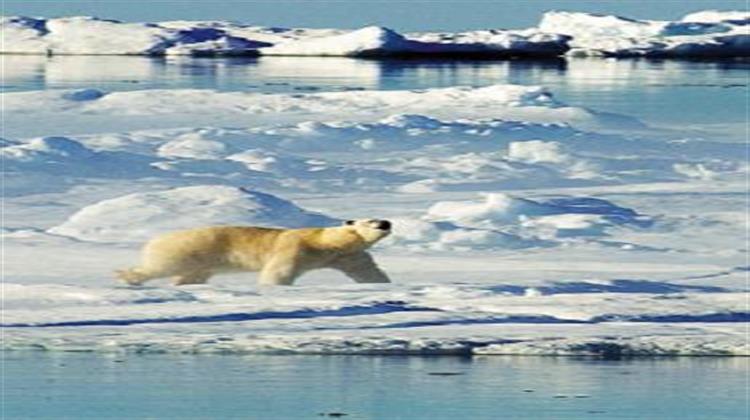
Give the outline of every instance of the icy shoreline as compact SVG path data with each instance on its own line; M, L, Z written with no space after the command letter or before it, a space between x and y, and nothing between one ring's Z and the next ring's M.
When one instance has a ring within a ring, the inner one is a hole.
M538 27L520 30L491 29L452 33L400 33L388 28L372 26L354 30L260 27L225 21L172 21L152 23L128 23L91 17L36 18L17 16L3 17L0 21L4 39L2 54L75 55L152 55L239 56L275 55L288 56L409 57L490 59L559 57L565 54L593 56L687 58L725 58L750 56L750 13L705 11L690 14L678 21L650 21L584 13L546 12Z
M742 312L745 294L718 288L706 291L667 283L651 282L654 293L632 293L627 290L645 290L637 282L603 283L524 288L510 285L408 286L316 288L302 286L284 290L258 290L251 288L200 286L184 288L116 288L7 284L3 350L86 351L125 353L319 354L463 355L581 355L607 357L652 356L750 356L743 328L748 316Z

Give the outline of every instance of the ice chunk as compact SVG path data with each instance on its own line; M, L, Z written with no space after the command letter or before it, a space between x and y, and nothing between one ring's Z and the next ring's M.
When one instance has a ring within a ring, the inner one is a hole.
M2 34L1 52L10 54L14 53L23 54L47 54L49 49L48 43L43 37L48 33L45 20L27 17L15 16L0 17L0 31Z
M393 225L393 235L384 243L387 245L407 248L413 250L463 250L512 249L527 248L537 246L546 246L545 241L525 239L512 234L505 233L497 230L463 227L450 222L433 222L424 220L400 218L402 219L392 219Z
M706 10L688 14L682 18L682 22L706 22L708 23L717 22L746 23L750 20L750 11L728 11Z
M750 55L750 36L747 32L747 13L731 12L724 14L717 12L705 12L688 15L680 22L637 20L608 15L568 12L545 12L539 26L541 30L569 35L573 38L570 44L572 48L570 55L599 55L623 57L634 56L667 57L730 57Z
M328 56L365 56L386 55L390 53L408 50L409 42L401 35L387 28L371 26L344 34L325 37L306 39L276 45L260 50L265 55L305 55Z
M581 236L604 236L607 228L622 225L645 228L651 226L652 220L628 208L618 206L605 200L587 197L564 197L538 201L498 193L484 194L484 202L462 201L448 201L435 203L427 212L425 219L431 221L448 221L459 225L481 229L501 229L527 237L534 237L542 239L561 238Z
M562 163L571 158L562 150L562 145L558 142L547 142L536 140L531 141L519 142L513 142L509 144L509 151L508 156L512 159L533 163Z
M522 32L498 31L480 31L449 35L436 33L417 34L405 36L387 28L372 26L347 33L324 37L301 39L278 44L268 48L260 49L263 55L305 55L328 56L401 56L416 55L459 56L463 55L474 56L554 56L563 54L568 48L568 37L551 34L544 34L533 31Z

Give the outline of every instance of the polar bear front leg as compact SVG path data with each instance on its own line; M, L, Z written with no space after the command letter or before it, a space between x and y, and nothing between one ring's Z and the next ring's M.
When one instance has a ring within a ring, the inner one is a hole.
M291 285L299 274L296 259L292 256L282 255L275 256L265 264L260 273L259 280L259 285Z
M340 257L332 263L330 267L341 271L358 283L390 283L389 277L379 268L370 254L366 252L361 252L354 254Z

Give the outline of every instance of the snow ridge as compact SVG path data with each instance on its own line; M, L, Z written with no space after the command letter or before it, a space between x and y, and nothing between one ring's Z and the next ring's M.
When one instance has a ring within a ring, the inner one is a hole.
M189 55L204 56L227 55L293 55L372 57L407 56L491 58L526 57L556 57L567 53L577 55L676 57L733 57L750 55L750 35L746 32L749 19L747 12L704 11L693 13L675 22L641 20L585 13L545 12L538 27L522 30L483 30L455 33L428 33L400 34L389 28L372 26L350 31L331 29L294 29L255 27L229 22L194 22L126 23L113 20L82 16L47 19L18 16L1 17L0 24L5 39L3 53L62 55L66 54L163 55Z

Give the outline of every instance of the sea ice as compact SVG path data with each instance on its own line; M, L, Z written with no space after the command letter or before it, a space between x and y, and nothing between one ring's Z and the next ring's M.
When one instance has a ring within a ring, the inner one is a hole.
M391 29L373 26L352 30L260 27L221 21L171 21L152 23L127 23L113 20L82 16L43 19L18 16L3 17L0 23L3 33L3 53L41 54L188 55L299 55L367 57L380 56L464 56L490 58L511 57L554 57L567 53L577 55L687 57L732 57L749 55L750 43L747 31L748 13L739 11L705 11L689 14L678 22L638 20L615 16L573 12L549 12L544 15L538 27L521 30L489 29L455 33L433 32L401 34Z
M3 238L4 266L4 349L75 350L125 352L226 352L446 354L747 355L746 241L746 145L714 138L673 137L631 118L564 104L548 89L533 86L497 85L416 90L265 94L192 89L113 91L92 88L2 93L7 137L0 142L4 166ZM212 224L266 225L288 227L337 224L344 218L384 217L394 221L394 233L371 250L395 282L387 285L353 284L332 270L308 273L292 288L256 288L254 273L218 275L210 284L175 288L159 280L141 289L116 284L111 271L135 264L141 242L162 231ZM256 31L291 42L306 34L236 26L235 31ZM228 31L226 26L204 22L203 26ZM181 22L166 29L182 31ZM319 37L344 35L320 32Z
M624 57L737 57L750 56L750 35L747 30L750 14L741 12L708 12L691 13L680 21L673 22L663 21L637 20L616 16L574 12L546 12L539 25L540 30L572 36L570 55L584 55Z

